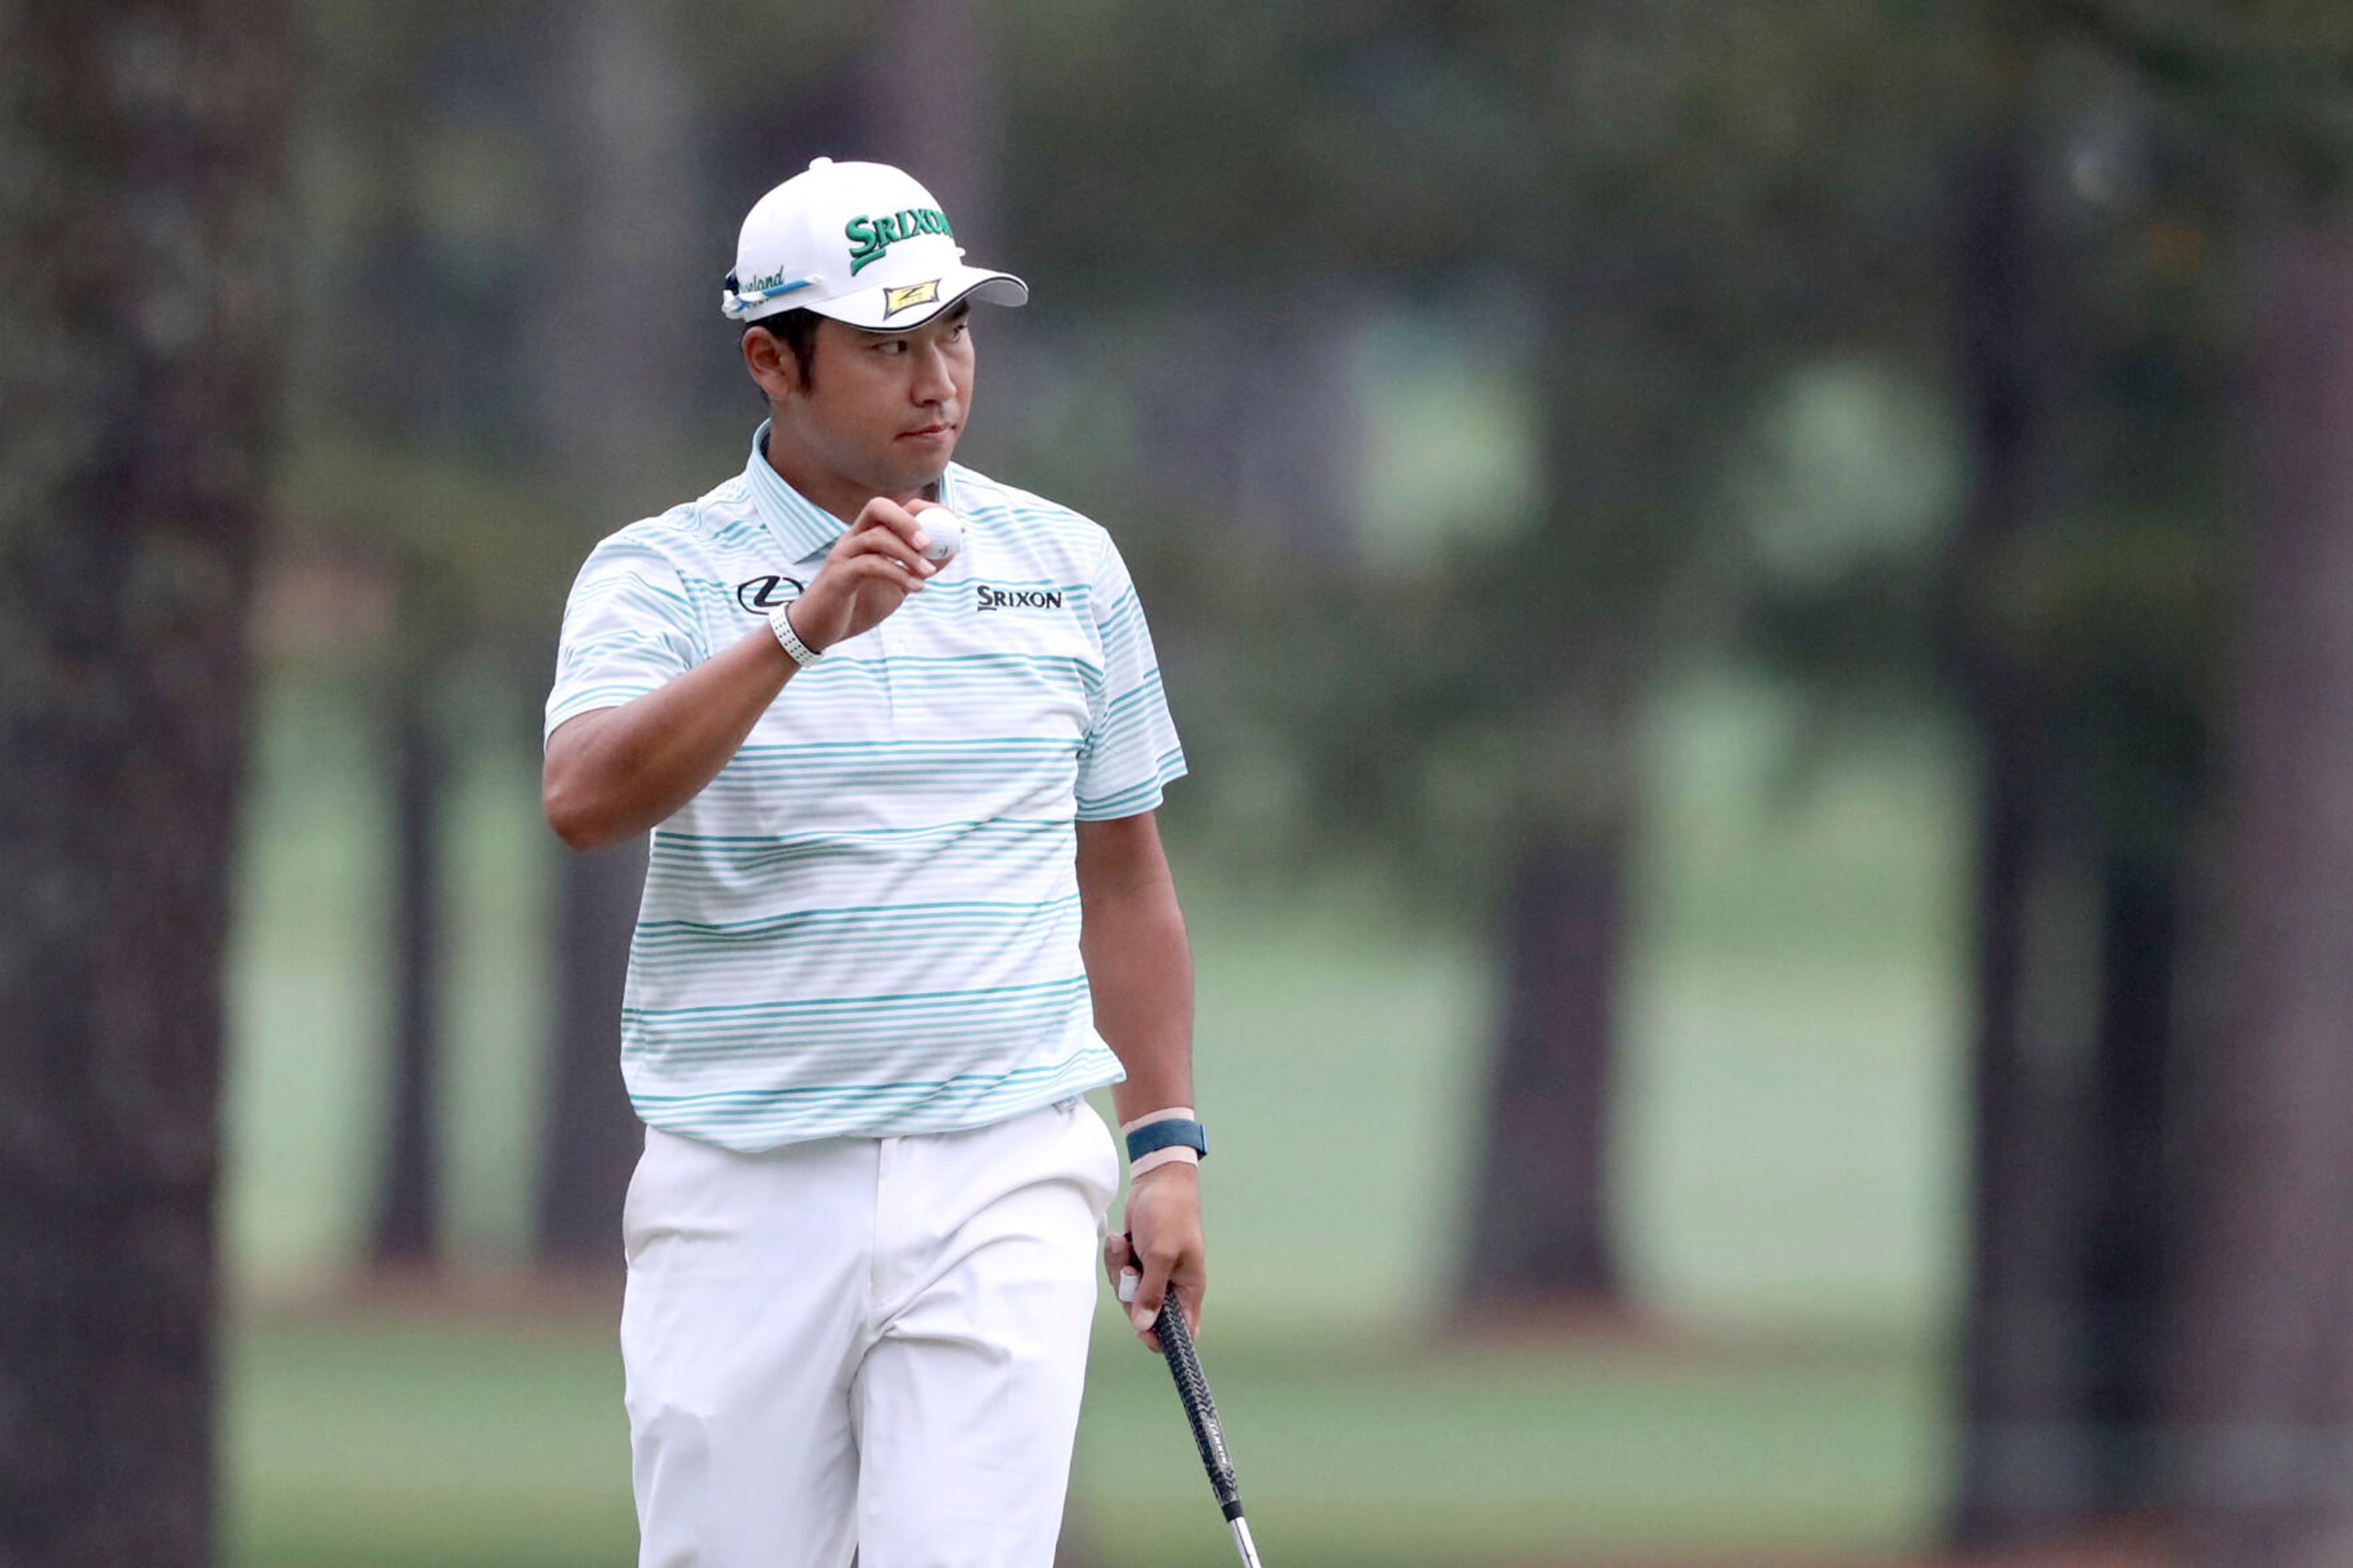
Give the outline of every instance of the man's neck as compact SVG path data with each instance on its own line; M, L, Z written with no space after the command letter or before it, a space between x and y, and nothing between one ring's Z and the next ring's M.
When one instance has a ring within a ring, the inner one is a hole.
M884 493L869 483L836 473L780 436L772 423L764 443L764 456L770 466L797 493L847 524L854 521L869 501ZM936 479L887 497L902 504L915 499L936 499L939 485Z

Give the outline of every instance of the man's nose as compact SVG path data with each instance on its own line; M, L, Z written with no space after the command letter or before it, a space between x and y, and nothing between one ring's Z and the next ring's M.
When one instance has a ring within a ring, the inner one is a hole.
M947 401L955 393L955 382L949 372L946 353L942 350L934 347L917 350L915 372L911 388L912 401L925 404Z

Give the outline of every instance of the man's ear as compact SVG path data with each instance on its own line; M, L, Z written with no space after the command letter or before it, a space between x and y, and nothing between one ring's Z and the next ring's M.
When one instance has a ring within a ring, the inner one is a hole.
M741 351L749 374L772 402L781 401L802 389L798 365L791 351L765 328L755 325L743 332Z

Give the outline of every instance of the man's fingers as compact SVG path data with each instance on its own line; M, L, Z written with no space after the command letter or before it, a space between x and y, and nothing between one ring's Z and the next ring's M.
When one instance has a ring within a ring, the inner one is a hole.
M923 558L919 551L893 531L886 528L875 528L849 538L841 549L839 559L846 562L873 556L894 561L919 579L935 574L935 565Z
M1131 1307L1131 1319L1137 1331L1142 1334L1157 1349L1157 1341L1152 1331L1169 1283L1172 1260L1163 1259L1155 1261L1147 1256L1142 1261L1142 1278Z
M881 552L849 554L830 563L811 591L825 584L828 600L838 595L842 605L865 604L869 612L890 613L904 596L920 591L924 585L922 577L899 558ZM892 596L886 609L866 596L870 588L885 588ZM868 624L864 616L852 613L861 630Z
M1162 1348L1155 1328L1163 1306L1173 1301L1184 1314L1188 1330L1198 1333L1205 1289L1200 1283L1183 1281L1163 1273L1161 1293L1154 1299L1148 1312L1145 1306L1145 1284L1133 1267L1122 1278L1122 1300L1130 1302L1132 1322L1148 1348L1157 1352Z
M894 529L905 526L912 521L913 514L894 501L877 496L865 505L851 524L849 531L854 534L876 528Z
M1129 1268L1133 1252L1126 1237L1113 1233L1105 1237L1103 1246L1103 1260L1107 1278L1115 1289L1120 1285L1123 1270Z
M928 563L913 564L892 554L874 552L856 555L844 563L857 581L886 583L900 590L910 592L920 590L928 573Z
M923 544L928 542L916 514L908 508L877 497L864 508L850 531L853 536L880 531L903 541L919 552ZM920 506L934 503L915 502Z

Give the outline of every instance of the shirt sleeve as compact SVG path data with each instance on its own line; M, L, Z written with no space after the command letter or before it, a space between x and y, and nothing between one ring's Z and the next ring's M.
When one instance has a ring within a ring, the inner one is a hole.
M1166 703L1157 660L1141 603L1117 546L1107 538L1088 595L1103 663L1103 681L1091 694L1091 725L1079 752L1075 816L1082 820L1103 820L1134 816L1159 806L1165 785L1187 771L1179 741Z
M617 706L659 689L703 660L699 620L677 567L655 547L626 531L601 542L582 567L566 602L553 687L547 700L543 741L565 721L584 712Z

